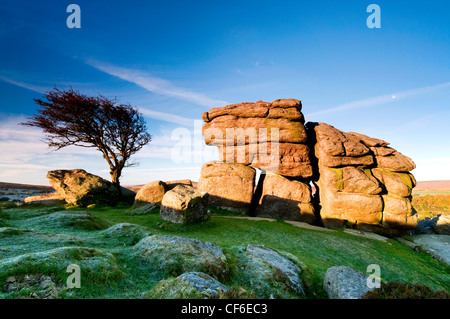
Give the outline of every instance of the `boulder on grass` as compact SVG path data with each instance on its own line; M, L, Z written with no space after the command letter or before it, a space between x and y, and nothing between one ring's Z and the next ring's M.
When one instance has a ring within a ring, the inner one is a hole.
M263 246L259 246L248 244L246 249L246 253L256 258L260 259L278 271L282 276L286 278L286 282L288 286L294 290L298 295L305 295L302 282L300 278L301 269L299 267L289 260L273 250Z
M262 193L259 204L256 210L256 215L259 216L277 218L286 220L303 221L301 222L311 223L315 221L314 212L314 208L312 204L311 189L309 185L298 181L292 180L277 174L267 173L264 178L263 182Z
M367 282L367 276L347 266L334 266L327 269L324 280L323 286L330 299L360 299L364 294L373 289L368 287Z
M133 208L137 208L148 204L155 203L160 203L162 200L164 195L167 190L167 184L162 181L158 180L158 181L149 182L140 188L135 197Z
M134 246L134 257L144 262L143 266L147 266L152 271L158 270L173 276L177 276L190 271L204 272L217 278L223 277L228 271L227 259L220 247L212 243L190 238L175 236L152 235L144 238Z
M175 278L166 279L161 281L155 286L147 297L151 299L203 299L215 297L222 293L226 293L229 289L224 285L215 279L203 272L187 272Z
M162 219L179 224L191 224L209 219L209 214L207 208L207 194L196 189L191 186L179 185L167 192L164 196L161 203L160 216Z
M89 173L82 169L75 169L73 170L55 170L47 172L47 177L52 187L64 198L66 202L74 205L84 207L93 204L101 204L114 205L121 199L119 191L114 184L98 176Z
M240 212L247 213L251 203L255 184L255 177L256 173L254 169L243 164L227 163L213 161L203 164L201 171L201 175L198 184L198 189L209 194L208 201L209 205L222 208L235 210Z

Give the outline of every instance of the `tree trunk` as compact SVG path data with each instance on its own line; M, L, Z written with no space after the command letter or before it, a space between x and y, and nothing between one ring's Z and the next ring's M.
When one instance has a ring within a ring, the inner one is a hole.
M121 169L115 168L113 169L111 169L110 172L112 182L118 190L120 195L120 197L122 197L122 193L120 184L119 179L121 175Z

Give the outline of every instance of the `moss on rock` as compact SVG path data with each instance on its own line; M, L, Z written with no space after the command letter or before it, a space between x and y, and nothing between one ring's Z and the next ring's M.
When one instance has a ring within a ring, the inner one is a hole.
M225 278L228 272L227 261L225 256L221 248L213 243L177 236L167 236L155 235L143 238L134 248L135 250L134 255L142 260L152 268L163 272L173 276L177 276L185 272L192 271L204 272L217 278Z
M110 239L118 241L126 245L134 245L142 239L147 236L151 235L151 233L146 227L134 224L126 223L120 223L106 229L101 232L103 236Z
M152 290L148 296L149 298L160 299L198 299L213 298L228 291L228 288L213 278L206 274L201 272L188 272L190 273L185 273L175 278L164 280L157 284Z

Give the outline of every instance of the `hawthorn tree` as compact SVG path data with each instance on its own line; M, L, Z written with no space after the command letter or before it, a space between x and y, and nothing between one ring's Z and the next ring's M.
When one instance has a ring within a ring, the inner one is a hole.
M111 100L102 96L96 97L89 97L71 89L63 91L56 88L45 94L46 101L39 99L33 99L40 107L37 114L33 116L26 122L19 124L41 128L46 135L45 142L56 151L65 147L73 145L82 147L95 148L100 151L110 167L111 180L120 191L120 179L123 168L137 164L129 162L130 157L151 141L151 136L148 132L143 116L136 108L130 105L118 104L116 99Z

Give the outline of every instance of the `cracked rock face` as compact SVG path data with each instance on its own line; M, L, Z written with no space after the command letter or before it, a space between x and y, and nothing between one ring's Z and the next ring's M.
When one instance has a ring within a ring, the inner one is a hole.
M416 183L414 177L408 172L416 166L412 160L393 149L388 147L388 143L382 140L351 132L345 133L325 123L307 123L309 134L313 136L315 155L317 159L317 173L316 184L319 191L321 208L320 216L325 226L332 227L340 227L345 225L382 233L387 232L391 229L406 230L417 228L417 218L413 214L411 203L411 192Z

